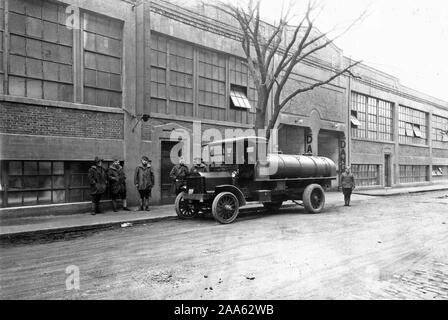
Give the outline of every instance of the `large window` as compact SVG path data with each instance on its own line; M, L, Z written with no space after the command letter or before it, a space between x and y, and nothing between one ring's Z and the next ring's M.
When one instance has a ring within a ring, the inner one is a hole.
M198 96L199 112L204 118L208 119L225 120L225 110L227 106L226 99L226 56L204 49L200 49L198 52Z
M73 103L73 62L72 55L73 31L65 26L66 15L64 6L47 1L23 0L9 1L9 25L10 41L9 64L9 94L13 95L44 99L68 101Z
M428 166L422 165L400 165L399 168L399 177L400 183L424 182L428 180Z
M357 186L373 186L380 185L379 172L379 165L371 164L352 164L351 166L352 172L355 178L355 182Z
M69 21L74 22L66 11L67 5L58 2L46 0L18 0L8 1L9 7L7 19L9 23L5 25L4 0L0 0L0 93L33 98L61 101L85 103L99 106L122 107L122 36L123 22L111 18L81 11L80 20L80 32L66 25ZM4 53L4 30L9 34L9 51ZM7 55L8 66L3 69L3 55ZM7 85L2 84L7 79Z
M389 141L393 141L393 122L392 103L375 98L352 92L351 99L351 112L350 116L352 137L357 138L367 138L371 140Z
M423 144L423 145L427 143L427 113L411 108L399 105L399 143L416 144Z
M152 111L164 114L168 113L166 100L167 98L166 85L167 53L167 39L152 33L151 36L151 87L150 91L151 99L151 111Z
M151 94L150 106L152 112L190 116L197 116L205 119L246 123L253 123L257 96L255 85L249 75L247 66L244 60L218 52L198 47L184 41L169 38L155 32L151 32ZM194 115L195 101L198 109Z
M73 162L51 161L0 161L1 179L0 206L5 207L11 207L37 205L90 201L90 187L87 175L92 162ZM110 163L104 163L104 168L108 167ZM108 200L108 190L104 198Z
M64 162L40 161L8 161L6 170L7 182L5 190L8 198L3 202L9 206L20 206L44 204L57 203L65 202L65 188L64 183L65 177Z
M432 143L433 147L440 148L448 148L448 118L440 117L442 116L433 115L432 118Z
M170 102L170 106L175 114L186 116L193 116L193 47L184 43L170 40L169 43L169 55L170 71L169 75L170 83L169 96Z
M4 65L3 61L4 49L4 42L3 44L4 36L4 32L5 28L4 23L5 25L4 17L5 19L4 10L4 0L0 0L0 94L4 94Z
M114 107L121 107L122 91L121 77L122 71L122 23L118 21L101 16L88 13L83 13L83 19L84 77L84 103L103 106Z

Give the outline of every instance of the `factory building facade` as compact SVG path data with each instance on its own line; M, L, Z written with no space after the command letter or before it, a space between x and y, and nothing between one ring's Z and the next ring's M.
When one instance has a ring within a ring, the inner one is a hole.
M0 210L10 212L31 210L80 210L89 208L89 186L86 173L96 155L104 158L107 166L115 157L123 161L127 180L128 196L131 204L137 202L137 192L133 185L134 170L143 154L151 158L155 177L153 203L171 203L169 172L172 166L170 155L180 141L171 139L174 131L179 130L190 133L197 132L209 139L210 133L224 137L228 131L251 129L255 120L257 95L238 38L239 32L232 20L219 11L194 3L186 5L176 1L128 1L120 0L104 1L0 0L0 82L0 169L1 175ZM448 103L425 95L401 85L398 79L362 64L354 71L360 78L343 76L324 86L296 97L284 110L277 121L277 149L284 153L302 154L307 152L331 158L337 163L338 173L349 163L360 187L369 188L417 185L448 181ZM306 60L288 82L286 91L326 78L349 63L340 48L329 46L312 58ZM337 179L332 186L337 188L339 183Z

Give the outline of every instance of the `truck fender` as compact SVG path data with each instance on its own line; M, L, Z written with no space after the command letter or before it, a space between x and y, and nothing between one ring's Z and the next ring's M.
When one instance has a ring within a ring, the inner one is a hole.
M215 193L218 194L222 192L230 192L234 194L238 199L239 205L242 206L246 205L246 201L244 195L241 190L233 185L221 185L216 187L215 188Z

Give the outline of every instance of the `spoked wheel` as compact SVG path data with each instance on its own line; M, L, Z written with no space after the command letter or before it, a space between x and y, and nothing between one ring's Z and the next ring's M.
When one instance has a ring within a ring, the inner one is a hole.
M280 209L281 207L283 202L282 201L279 201L275 202L264 202L263 204L264 208L268 211L276 211Z
M189 219L194 218L197 214L198 212L193 204L189 204L184 198L184 192L182 192L177 195L175 202L175 209L177 214L180 219Z
M217 195L213 201L212 206L212 214L215 220L223 224L229 224L235 220L238 214L239 210L239 202L237 198L233 193L229 192L222 192Z
M316 184L311 184L305 188L302 198L305 209L309 212L313 213L317 213L321 212L324 206L325 202L325 194L323 189L320 185Z

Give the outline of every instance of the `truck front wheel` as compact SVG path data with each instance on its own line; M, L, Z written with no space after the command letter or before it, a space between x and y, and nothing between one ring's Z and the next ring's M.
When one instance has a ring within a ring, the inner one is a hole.
M214 199L212 205L212 214L215 220L222 224L228 224L233 222L236 218L238 214L239 210L239 202L237 197L233 193L229 192L220 192Z
M177 195L175 202L175 210L177 214L180 219L186 219L193 218L197 215L197 211L194 205L188 203L184 198L184 192L182 192Z
M306 187L303 193L302 198L305 209L309 212L313 213L317 213L321 212L324 207L325 201L325 194L323 188L318 184L311 184Z

